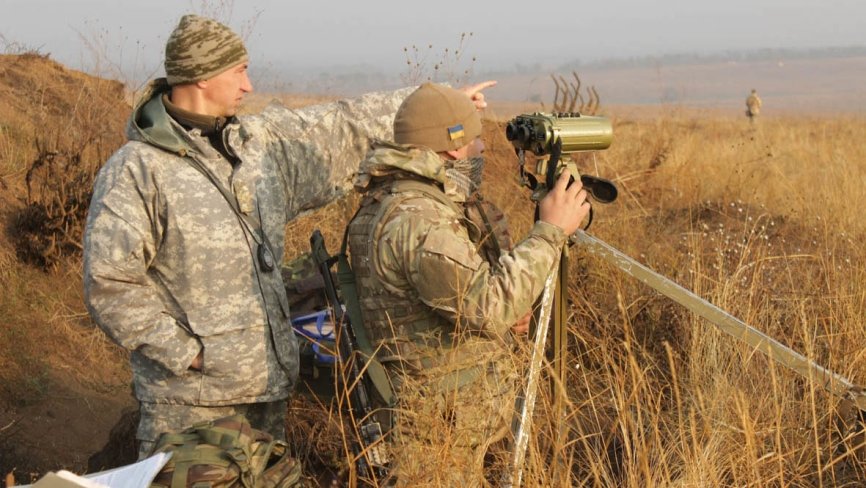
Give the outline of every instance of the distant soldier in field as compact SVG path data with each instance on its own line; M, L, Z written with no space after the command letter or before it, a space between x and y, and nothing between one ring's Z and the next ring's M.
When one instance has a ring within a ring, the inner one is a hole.
M746 100L746 108L747 106L746 115L748 116L750 123L754 123L760 112L762 106L762 102L760 98L757 93L756 89L752 89L750 94Z
M134 110L126 131L129 141L108 160L96 177L84 238L84 288L86 304L95 322L116 342L130 351L135 394L140 403L141 418L137 433L140 458L148 454L161 432L180 430L194 423L243 413L254 427L284 440L287 399L298 375L298 347L289 322L290 312L281 273L286 223L305 211L321 207L347 191L370 138L391 137L394 113L410 90L367 94L359 98L293 110L274 103L259 114L237 117L238 105L253 88L247 73L249 58L242 39L222 23L195 15L183 16L164 48L166 77L154 80ZM469 87L460 94L468 105L485 104L479 90L493 82Z

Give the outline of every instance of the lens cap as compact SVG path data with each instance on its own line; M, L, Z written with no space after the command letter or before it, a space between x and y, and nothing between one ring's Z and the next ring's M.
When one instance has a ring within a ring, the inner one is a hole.
M598 177L586 175L581 175L581 181L583 186L592 197L595 200L601 203L611 203L617 199L618 191L614 183L606 179Z

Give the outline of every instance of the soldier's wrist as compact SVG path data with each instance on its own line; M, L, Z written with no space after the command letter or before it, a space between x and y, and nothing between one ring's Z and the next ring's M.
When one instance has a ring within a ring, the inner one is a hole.
M556 247L560 247L566 243L567 236L564 230L560 227L554 224L553 224L539 220L535 224L530 232L530 235L535 235L549 242Z

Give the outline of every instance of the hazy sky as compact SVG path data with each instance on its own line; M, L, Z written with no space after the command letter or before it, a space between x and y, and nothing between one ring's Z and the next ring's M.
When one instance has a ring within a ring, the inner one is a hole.
M95 64L93 51L106 50L105 57L126 72L126 77L141 76L142 67L158 70L165 41L181 14L216 6L221 18L239 32L252 29L247 38L253 68L292 65L299 70L346 65L368 64L391 73L406 69L405 47L418 44L424 56L430 43L435 47L428 59L441 59L441 49L458 47L461 33L472 32L462 63L476 56L475 70L511 68L517 64L562 63L578 59L586 61L602 58L783 47L801 48L866 45L866 0L611 0L481 1L337 0L307 1L287 0L191 1L179 0L0 0L0 42L34 48L65 64L86 69ZM99 48L85 49L84 38ZM232 6L230 19L225 5Z

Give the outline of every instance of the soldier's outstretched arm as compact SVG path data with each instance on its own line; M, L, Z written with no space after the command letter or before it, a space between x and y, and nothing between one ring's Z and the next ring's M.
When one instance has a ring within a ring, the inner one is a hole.
M271 104L259 115L247 117L250 126L262 128L266 141L262 141L264 149L274 158L287 195L287 220L292 219L303 212L321 207L350 191L360 162L366 154L372 139L393 140L393 124L394 116L401 103L417 87L410 87L394 91L372 92L359 97L295 109L288 109L278 103ZM487 106L483 90L495 85L496 81L487 81L462 88L480 110Z
M278 175L284 185L287 198L287 219L291 220L302 212L318 208L345 194L352 189L353 179L359 164L369 148L370 139L392 139L394 114L402 101L413 89L407 88L394 91L369 93L359 97L290 110L278 103L272 103L261 114L245 118L245 125L260 129L265 140L261 142L267 157L275 162Z

